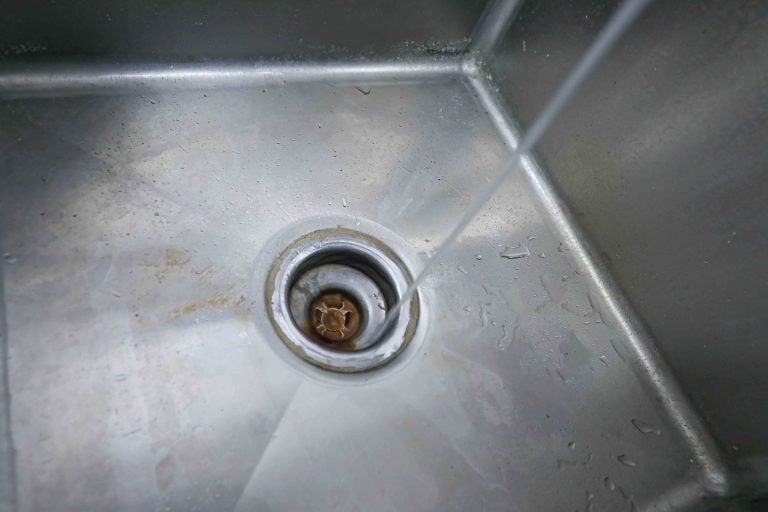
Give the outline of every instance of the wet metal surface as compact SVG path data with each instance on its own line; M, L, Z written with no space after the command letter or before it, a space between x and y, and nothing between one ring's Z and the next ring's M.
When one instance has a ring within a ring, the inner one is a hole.
M112 97L14 101L0 105L0 138L4 152L0 209L3 221L1 247L14 260L3 264L20 510L153 509L217 510L290 509L338 510L365 503L370 510L559 510L576 506L623 511L650 501L674 482L689 482L692 468L678 438L629 365L625 342L591 295L591 285L542 214L524 177L513 175L464 235L458 248L427 281L429 327L418 349L395 368L352 377L343 383L292 367L274 348L276 337L258 296L246 285L254 274L254 256L267 248L276 256L285 248L267 245L286 225L332 214L360 231L372 223L391 229L416 256L428 254L448 231L483 179L491 175L506 153L505 145L464 82L375 86L365 95L355 88L305 84L275 88ZM514 259L499 256L511 246L525 255ZM643 434L632 421L654 426Z
M765 304L768 269L768 210L764 207L768 193L768 95L768 4L763 2L680 1L672 4L655 1L597 72L572 107L543 139L537 151L565 200L570 205L612 273L655 338L662 354L728 458L758 478L768 475L768 409L757 405L768 401L768 352L764 349L768 322ZM523 126L528 125L611 13L602 1L578 0L570 2L544 1L525 3L495 57L493 75Z

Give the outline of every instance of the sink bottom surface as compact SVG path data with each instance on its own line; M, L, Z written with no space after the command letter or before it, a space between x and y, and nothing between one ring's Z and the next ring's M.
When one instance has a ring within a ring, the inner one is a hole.
M353 226L379 225L397 235L421 261L441 242L475 194L508 152L469 88L457 82L362 87L303 84L277 88L8 101L0 104L0 240L17 493L19 510L611 510L633 510L690 477L689 460L656 404L630 368L628 350L589 294L589 285L539 209L524 176L513 175L461 238L461 243L427 280L422 291L429 300L420 349L396 367L346 382L302 370L276 351L259 291L260 254L283 228L327 215Z

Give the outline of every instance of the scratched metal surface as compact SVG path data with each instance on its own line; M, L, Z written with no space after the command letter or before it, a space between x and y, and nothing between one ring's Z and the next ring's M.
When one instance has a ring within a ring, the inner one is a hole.
M0 205L2 261L19 510L303 510L515 510L632 510L690 477L690 462L666 421L625 360L623 343L590 296L590 285L547 223L523 177L513 176L464 235L458 248L424 286L429 306L421 349L401 365L347 383L298 368L276 353L255 281L266 244L290 225L332 214L361 229L393 233L419 260L433 250L483 181L501 161L506 149L466 84L457 80L441 83L362 87L304 84L277 88L10 101L0 105Z

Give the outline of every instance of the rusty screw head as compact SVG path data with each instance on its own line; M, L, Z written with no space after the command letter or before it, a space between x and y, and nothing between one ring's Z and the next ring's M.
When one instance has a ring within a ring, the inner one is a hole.
M330 341L350 340L355 336L360 326L360 313L355 303L348 297L341 293L326 293L316 298L312 303L310 309L311 325L314 332L324 339Z

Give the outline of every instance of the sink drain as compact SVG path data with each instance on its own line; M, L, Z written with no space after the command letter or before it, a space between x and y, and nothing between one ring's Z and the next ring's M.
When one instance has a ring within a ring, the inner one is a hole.
M386 317L389 308L395 305L410 281L411 277L401 260L383 243L367 235L348 229L339 228L312 232L293 242L277 259L269 276L266 293L270 318L281 339L292 352L308 362L325 369L345 373L365 371L385 364L401 353L413 336L419 313L419 300L417 294L377 340L375 336Z
M354 339L360 324L360 313L351 298L340 293L325 293L313 301L309 314L312 331L328 342L335 342Z

